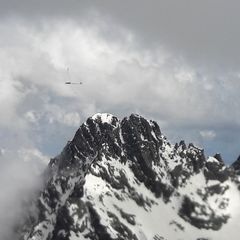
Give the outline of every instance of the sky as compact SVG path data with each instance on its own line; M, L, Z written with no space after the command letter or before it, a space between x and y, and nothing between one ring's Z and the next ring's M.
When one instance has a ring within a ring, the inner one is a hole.
M162 131L173 142L183 139L204 148L207 156L217 152L221 153L226 163L231 164L240 154L239 120L240 113L238 105L240 82L240 54L239 45L240 35L238 10L240 4L236 1L213 0L209 1L159 1L154 0L146 1L78 1L74 0L66 1L13 1L0 1L0 29L1 33L0 44L0 109L1 113L0 124L0 150L6 154L14 152L18 154L25 152L44 162L58 154L80 125L88 117L97 112L110 112L121 119L133 112L158 122ZM64 85L65 81L82 81L84 85Z
M87 118L98 112L106 112L111 113L120 119L134 112L150 119L157 121L162 131L172 143L185 139L187 143L192 142L205 149L206 156L220 153L227 164L231 164L240 155L240 113L239 104L240 76L240 54L239 1L211 0L197 1L193 0L165 1L160 0L100 1L54 0L50 1L0 0L0 135L0 187L4 193L0 195L0 216L6 216L6 206L15 206L15 213L20 209L8 199L19 198L20 186L31 189L36 185L39 169L44 169L50 158L60 153L67 141L71 139L78 128ZM0 218L0 236L3 240L2 229L7 229L6 224L10 225L13 217L10 213L9 221ZM82 81L84 85L64 85L65 81L77 82Z

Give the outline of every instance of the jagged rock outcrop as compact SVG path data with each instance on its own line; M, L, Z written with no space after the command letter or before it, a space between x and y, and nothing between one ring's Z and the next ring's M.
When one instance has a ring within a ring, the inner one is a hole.
M221 231L233 217L232 212L232 206L240 206L240 197L237 178L233 169L225 166L219 155L206 159L203 150L191 144L186 145L184 141L172 145L162 133L157 123L153 121L149 121L138 115L133 115L125 118L121 121L109 114L97 114L90 118L79 128L74 137L66 146L60 155L50 160L45 176L45 185L35 202L37 213L18 228L19 239L30 240L76 240L89 239L93 240L124 239L128 240L161 239L219 239L223 236ZM232 200L232 194L236 194Z
M232 165L233 168L237 173L238 174L240 175L240 155L237 159Z

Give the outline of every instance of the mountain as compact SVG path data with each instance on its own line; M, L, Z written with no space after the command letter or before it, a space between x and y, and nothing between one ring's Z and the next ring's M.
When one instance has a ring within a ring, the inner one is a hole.
M134 114L121 120L109 114L96 114L80 126L72 140L68 142L61 154L50 160L48 167L44 175L44 184L41 190L33 200L26 205L26 213L21 224L15 228L20 240L108 240L112 239L131 240L204 240L208 239L217 240L231 238L232 240L239 239L240 215L240 188L239 177L233 167L226 166L218 153L213 157L206 158L203 150L191 144L186 145L184 141L172 145L162 133L157 123Z

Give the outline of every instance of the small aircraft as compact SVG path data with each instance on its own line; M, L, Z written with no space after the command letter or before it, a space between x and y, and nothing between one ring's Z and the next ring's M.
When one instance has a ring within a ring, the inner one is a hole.
M67 68L67 80L69 80L65 82L65 84L70 85L77 84L81 85L84 83L82 82L71 82L70 73L69 68Z
M84 83L80 82L72 82L68 81L64 83L69 85L72 84L78 84L82 85Z

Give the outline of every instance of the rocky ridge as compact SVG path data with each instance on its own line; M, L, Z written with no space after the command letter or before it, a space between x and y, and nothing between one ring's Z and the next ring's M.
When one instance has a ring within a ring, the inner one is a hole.
M44 188L34 202L34 214L30 213L22 226L18 228L19 240L42 240L123 239L143 240L148 239L160 240L189 239L224 239L229 235L228 231L237 227L240 214L240 202L239 181L234 167L227 167L219 155L212 157L206 158L203 150L191 144L186 145L184 141L172 145L162 133L157 123L153 121L149 121L138 115L132 115L121 120L109 114L96 114L80 126L73 139L66 146L60 155L50 160L45 176ZM234 213L238 208L238 214Z

